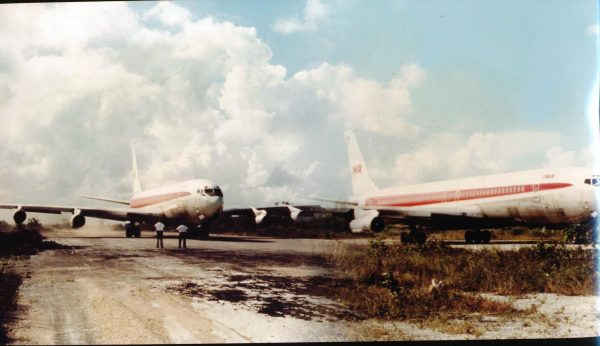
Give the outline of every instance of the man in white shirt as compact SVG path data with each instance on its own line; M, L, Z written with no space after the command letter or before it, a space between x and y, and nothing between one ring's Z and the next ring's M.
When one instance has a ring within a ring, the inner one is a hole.
M154 226L156 230L156 238L157 240L156 247L159 248L159 241L160 243L160 248L164 248L163 243L163 234L165 226L163 223L159 221Z
M181 248L182 242L183 240L183 248L186 248L186 239L188 228L188 227L182 224L176 228L178 232L179 236L179 240L178 242L179 246L177 247Z

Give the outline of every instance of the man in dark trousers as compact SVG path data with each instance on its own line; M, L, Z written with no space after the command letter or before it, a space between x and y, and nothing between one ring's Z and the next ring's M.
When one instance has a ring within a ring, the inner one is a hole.
M158 221L154 226L156 230L156 238L157 240L156 247L159 248L159 242L160 244L160 248L164 248L163 243L163 234L165 226L162 222Z
M181 248L182 247L182 243L183 241L183 248L187 248L186 243L186 239L187 235L188 227L184 225L181 225L177 227L178 235L179 233L179 239L178 244L179 242L179 248Z

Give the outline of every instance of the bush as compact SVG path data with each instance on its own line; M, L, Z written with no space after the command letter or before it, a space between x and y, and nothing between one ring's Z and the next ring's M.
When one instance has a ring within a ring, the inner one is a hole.
M4 257L14 255L29 255L34 253L39 250L58 245L53 242L44 242L45 237L40 233L44 229L37 219L33 218L26 223L0 231L0 257Z
M594 284L594 251L570 250L563 245L543 244L530 248L523 248L517 251L503 251L489 250L475 251L451 248L435 242L428 242L422 245L385 244L380 238L369 242L369 246L349 248L331 260L339 271L347 273L354 284L339 290L339 298L357 311L370 317L400 318L411 317L416 318L439 314L462 314L476 311L492 313L515 311L508 305L473 296L472 293L487 292L508 295L539 292L575 295L589 295L595 293ZM444 290L429 290L433 277L444 282Z

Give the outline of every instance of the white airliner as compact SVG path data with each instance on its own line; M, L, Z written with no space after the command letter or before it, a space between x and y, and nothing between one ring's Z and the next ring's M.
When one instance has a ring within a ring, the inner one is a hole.
M17 224L23 223L27 216L26 212L55 214L68 213L73 213L70 222L72 228L79 228L85 225L86 217L105 219L120 221L125 221L125 233L127 237L140 237L141 231L140 222L153 223L159 220L169 227L173 227L183 224L189 226L191 235L198 236L202 239L209 239L209 225L222 214L248 214L249 209L232 209L227 211L223 210L224 203L223 194L219 186L209 180L203 179L190 180L166 186L143 191L140 184L134 144L132 142L133 188L133 197L128 201L124 201L102 197L84 196L83 197L128 206L119 208L56 206L21 204L0 204L0 209L14 209L13 218ZM296 221L302 210L289 205L279 207L271 207L259 209L251 208L250 214L254 214L256 224L264 223L268 212L274 212L285 211L287 216Z
M377 188L370 177L353 131L347 131L345 135L351 173L353 196L350 201L343 201L320 199L319 200L352 206L355 218L349 222L351 230L356 233L367 231L380 232L386 224L405 224L410 226L410 232L401 234L402 242L424 242L427 238L422 226L432 229L467 229L464 241L472 243L480 242L485 243L490 241L491 235L489 231L481 228L494 228L518 225L541 226L556 226L589 221L597 216L596 189L600 188L600 174L592 174L591 168L549 168L426 183L381 189Z

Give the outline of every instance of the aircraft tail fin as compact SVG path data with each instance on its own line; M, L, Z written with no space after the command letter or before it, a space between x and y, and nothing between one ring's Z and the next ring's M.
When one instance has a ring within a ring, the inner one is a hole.
M348 154L351 173L352 186L353 194L356 196L362 195L369 192L374 191L378 189L372 180L369 174L364 160L353 131L345 131L345 137Z
M133 172L133 193L135 194L141 192L142 192L142 190L139 178L138 168L136 155L135 148L135 142L133 141L132 140L131 145L132 160Z

